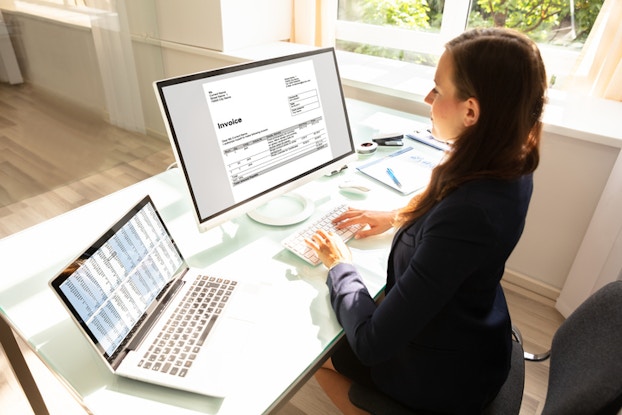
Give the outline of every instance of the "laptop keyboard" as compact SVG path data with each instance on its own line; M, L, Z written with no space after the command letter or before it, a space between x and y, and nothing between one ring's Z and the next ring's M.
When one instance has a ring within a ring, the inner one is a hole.
M337 230L331 221L346 211L348 207L345 203L334 207L320 218L291 235L283 241L283 245L289 250L297 255L304 260L313 265L318 265L320 261L316 253L305 243L305 239L310 239L315 234L318 229L323 229L328 232L332 232L340 236L346 242L353 237L356 232L361 228L360 224Z
M233 291L237 286L237 282L209 276L198 276L185 296L158 336L143 357L137 366L185 378L189 369L192 365L212 328L216 322Z

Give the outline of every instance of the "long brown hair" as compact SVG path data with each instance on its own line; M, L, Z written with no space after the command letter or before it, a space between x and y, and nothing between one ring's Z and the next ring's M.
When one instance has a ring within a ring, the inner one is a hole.
M534 171L539 164L539 146L542 130L541 118L546 97L547 82L545 69L538 49L534 42L519 32L501 28L487 28L467 31L446 44L446 53L453 62L453 81L457 89L457 99L464 100L473 97L479 102L480 112L477 122L463 131L455 140L442 162L433 170L429 185L423 192L412 199L407 206L398 212L395 225L402 226L412 222L422 216L454 189L466 182L482 178L492 178L504 180L511 180Z

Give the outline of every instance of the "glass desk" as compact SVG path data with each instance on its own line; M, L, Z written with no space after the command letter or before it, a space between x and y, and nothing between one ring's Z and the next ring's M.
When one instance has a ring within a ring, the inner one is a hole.
M244 215L204 233L199 232L191 212L189 198L180 170L172 169L62 215L0 240L1 273L0 284L0 313L9 325L92 414L132 413L171 414L255 414L272 412L289 399L327 357L343 333L331 309L325 284L326 270L322 265L314 268L283 249L281 241L304 223L283 227L261 225ZM208 268L212 273L239 280L251 280L258 284L258 311L265 321L256 325L257 333L244 347L244 372L231 395L224 400L175 390L115 376L105 366L94 353L47 284L70 261L147 193L151 196L189 265ZM404 205L409 198L364 177L352 165L347 170L330 177L323 177L295 190L315 202L316 210L309 222L336 203L345 202L353 206L370 209L391 209ZM386 263L392 234L348 242L356 262L372 295L378 294L384 286ZM413 123L414 117L354 101L347 101L351 119L356 119L353 134L357 142L368 141L374 130L373 122L388 115ZM367 183L372 190L365 196L339 192L338 183L352 176ZM389 147L357 161L363 163L397 150ZM418 145L406 139L405 145Z

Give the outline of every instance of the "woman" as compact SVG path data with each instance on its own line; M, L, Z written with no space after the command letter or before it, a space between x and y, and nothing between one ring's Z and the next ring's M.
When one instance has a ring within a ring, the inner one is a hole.
M339 238L321 231L307 241L329 269L327 281L332 305L348 340L316 374L317 380L343 413L358 413L346 396L352 380L374 387L413 409L438 413L478 414L496 395L509 371L511 348L511 324L506 302L500 283L506 261L521 236L532 191L532 173L539 163L539 143L542 129L541 118L547 86L544 65L536 45L524 35L504 28L469 30L448 43L436 70L434 87L425 100L431 107L432 135L452 145L444 159L433 171L428 188L397 212L349 210L335 221L338 227L360 224L367 226L355 236L360 238L381 233L393 227L397 228L388 261L387 280L384 300L376 305L362 283L347 247Z

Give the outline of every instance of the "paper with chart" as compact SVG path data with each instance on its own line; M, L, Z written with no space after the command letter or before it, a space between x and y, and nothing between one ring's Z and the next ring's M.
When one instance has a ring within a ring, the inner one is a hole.
M404 194L410 194L425 187L429 181L432 169L438 164L444 154L441 150L434 154L424 153L412 147L406 147L385 157L372 161L356 168L361 172L374 179Z

